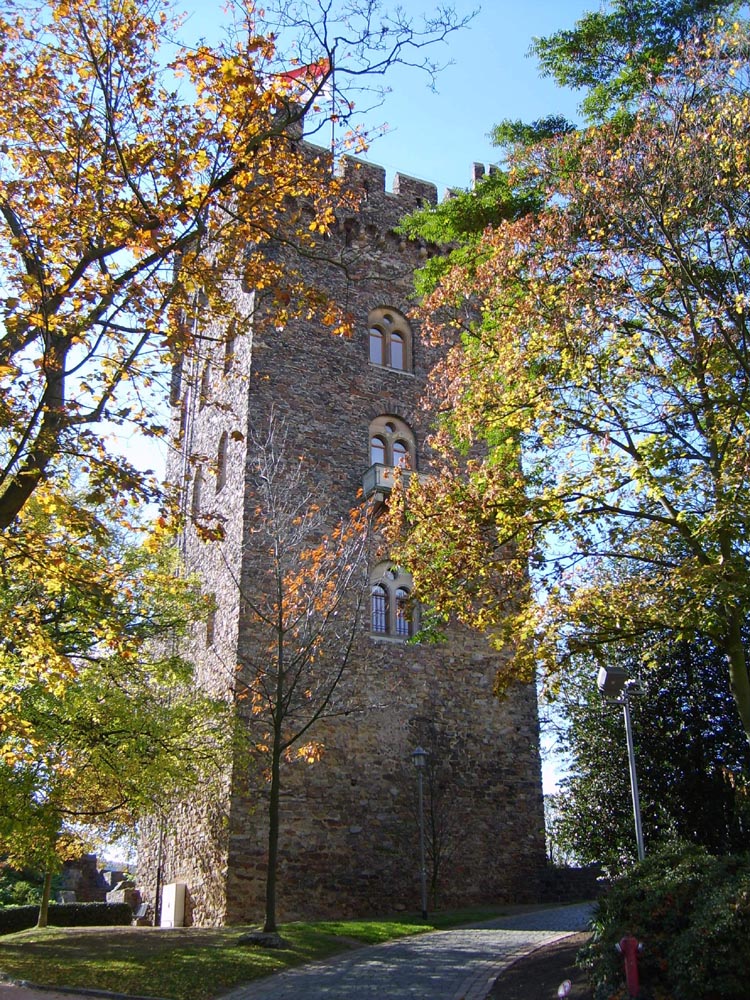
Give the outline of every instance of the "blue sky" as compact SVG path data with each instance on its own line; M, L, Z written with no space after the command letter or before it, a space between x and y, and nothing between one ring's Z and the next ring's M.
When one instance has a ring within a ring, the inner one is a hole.
M468 28L450 36L446 42L435 46L430 54L439 63L452 62L438 77L436 93L428 89L426 77L413 69L397 68L385 79L391 90L384 105L367 115L366 124L371 128L387 122L389 133L375 140L366 158L386 167L389 187L396 171L435 182L440 198L447 187L466 187L470 184L472 162L495 162L499 156L486 135L494 124L505 118L532 120L556 112L576 121L580 94L558 88L551 80L540 80L535 59L527 55L532 37L548 35L557 29L571 27L584 12L599 7L599 0L486 0ZM182 33L185 37L215 39L223 18L221 0L211 3L185 3L185 9L193 11ZM426 0L400 0L400 6L418 21L421 12L432 13L437 5ZM468 14L480 5L469 0L454 0L453 6L459 14ZM385 9L397 5L383 0Z
M442 72L437 82L437 94L430 91L416 70L394 72L387 103L370 117L377 119L378 114L390 125L390 132L374 142L368 157L386 167L389 179L396 170L436 182L440 198L446 188L469 186L472 162L495 162L499 151L493 147L487 135L494 124L506 118L531 121L551 113L560 113L576 121L581 95L558 87L550 79L540 79L535 58L528 55L531 39L571 25L587 10L597 6L597 0L586 3L572 0L540 0L523 3L506 0L488 0L468 28L451 36L448 43L435 48L436 57L442 60L442 51L453 63ZM404 5L409 11L423 9L417 0L410 0ZM463 0L455 5L460 12L473 9L471 3Z

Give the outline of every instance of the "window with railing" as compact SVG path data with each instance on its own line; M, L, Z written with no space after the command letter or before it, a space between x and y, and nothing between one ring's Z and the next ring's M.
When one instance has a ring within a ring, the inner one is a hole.
M393 488L395 468L400 468L405 478L413 474L416 467L416 442L414 434L406 423L399 418L391 415L382 415L373 420L369 429L369 467L363 476L363 492L367 498L379 493L382 499Z
M415 469L416 465L416 444L414 434L406 423L398 417L387 415L381 415L370 424L370 463L390 466Z

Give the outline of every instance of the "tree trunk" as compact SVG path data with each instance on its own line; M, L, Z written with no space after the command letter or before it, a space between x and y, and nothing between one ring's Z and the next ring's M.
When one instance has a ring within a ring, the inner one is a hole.
M43 479L55 455L60 453L61 444L60 439L64 424L65 396L65 376L67 348L63 339L59 338L50 351L45 366L47 385L41 400L40 410L43 414L36 438L6 485L0 498L0 531L6 531L13 523L24 506ZM30 436L34 429L31 423L27 429Z
M50 869L45 873L42 899L40 904L37 928L45 928L48 924L48 911L51 892L52 873Z
M280 784L280 734L274 738L274 744L272 752L272 764L269 809L268 853L266 880L266 899L264 933L276 932L276 892L278 853L279 824Z
M748 665L742 638L742 623L738 609L732 608L727 613L728 630L725 649L728 665L731 689L748 742L750 742L750 676L748 672Z

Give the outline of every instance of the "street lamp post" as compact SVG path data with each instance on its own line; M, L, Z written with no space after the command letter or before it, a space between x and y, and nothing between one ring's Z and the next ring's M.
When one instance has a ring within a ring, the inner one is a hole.
M642 861L645 855L640 808L639 793L635 759L630 704L631 696L638 693L639 687L638 682L629 678L627 672L621 667L614 666L600 668L597 678L597 685L600 693L605 701L622 705L625 724L631 789L637 846L638 858Z
M422 919L427 920L427 891L424 822L423 783L423 775L428 753L419 745L411 754L412 761L417 771L418 783L418 807L420 854L421 896Z

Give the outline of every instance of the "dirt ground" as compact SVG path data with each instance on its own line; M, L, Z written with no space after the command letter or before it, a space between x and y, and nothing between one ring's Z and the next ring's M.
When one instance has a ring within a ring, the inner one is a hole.
M572 985L571 991L566 995L573 1000L593 1000L593 995L587 983L585 974L575 966L575 958L579 949L588 939L589 934L582 933L573 935L553 944L540 948L516 962L501 974L497 980L490 995L491 1000L556 1000L559 986L568 979Z

